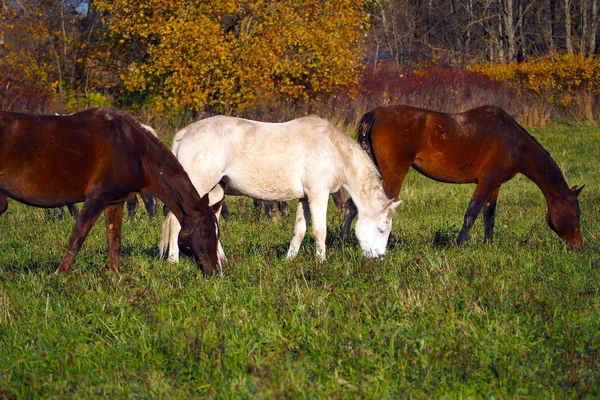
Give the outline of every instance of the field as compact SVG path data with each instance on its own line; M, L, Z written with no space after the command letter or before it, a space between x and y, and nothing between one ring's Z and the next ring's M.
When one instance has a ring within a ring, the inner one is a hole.
M328 259L322 266L315 262L313 237L309 233L296 260L286 261L285 254L293 229L293 212L286 218L256 218L249 198L230 198L231 219L221 224L222 240L228 259L224 276L206 279L188 259L173 265L157 257L162 216L150 222L142 208L133 220L125 221L121 274L109 273L103 220L93 229L68 276L52 275L63 255L74 220L69 217L57 222L47 210L31 208L12 201L0 224L0 398L140 397L167 398L213 397L226 398L404 398L559 398L600 397L600 128L564 124L531 131L558 163L570 185L587 184L580 198L584 251L572 253L545 224L546 204L540 190L522 175L501 187L494 245L483 245L483 225L478 218L467 244L459 248L454 242L474 186L439 184L411 171L400 196L404 201L394 221L395 246L382 260L366 261L356 246L343 246L339 234L340 219L331 203L328 220Z

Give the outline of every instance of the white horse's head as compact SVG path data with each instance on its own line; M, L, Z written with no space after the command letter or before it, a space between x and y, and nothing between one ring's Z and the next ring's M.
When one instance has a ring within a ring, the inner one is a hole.
M374 258L382 256L385 254L388 238L390 234L392 226L392 219L395 213L395 209L402 203L402 200L394 202L390 202L385 205L380 213L373 215L363 215L359 213L355 228L355 233L365 257Z

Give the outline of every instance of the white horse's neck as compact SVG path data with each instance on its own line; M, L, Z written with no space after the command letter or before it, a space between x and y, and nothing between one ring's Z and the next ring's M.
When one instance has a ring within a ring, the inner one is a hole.
M376 213L380 212L389 201L384 191L380 175L375 166L366 153L361 149L359 145L348 138L344 137L343 139L337 140L335 144L342 156L345 164L343 168L343 186L349 193L360 213L368 213L372 210Z

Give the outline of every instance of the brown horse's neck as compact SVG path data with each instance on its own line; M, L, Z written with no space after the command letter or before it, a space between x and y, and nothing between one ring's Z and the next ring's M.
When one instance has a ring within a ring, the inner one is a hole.
M522 155L523 159L522 167L520 172L534 182L542 191L547 201L549 208L557 201L566 197L570 191L565 179L559 167L544 148L532 138L528 137L526 141L525 150Z
M144 165L145 185L151 192L167 205L180 222L186 216L192 215L196 211L197 206L201 199L189 178L187 173L180 164L170 150L161 143L158 139L150 138L152 143L144 156Z

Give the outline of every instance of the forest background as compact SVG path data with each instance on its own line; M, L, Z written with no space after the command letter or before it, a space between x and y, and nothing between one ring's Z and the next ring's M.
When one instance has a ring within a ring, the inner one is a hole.
M0 0L0 110L40 113L69 113L95 106L112 105L126 110L170 135L178 127L207 115L221 113L271 121L285 120L312 112L352 127L364 112L381 105L403 103L454 113L485 103L503 107L526 126L542 126L551 120L582 120L593 123L600 118L600 73L597 0L398 0L380 1L348 0L326 1L304 0L263 1L103 0Z

